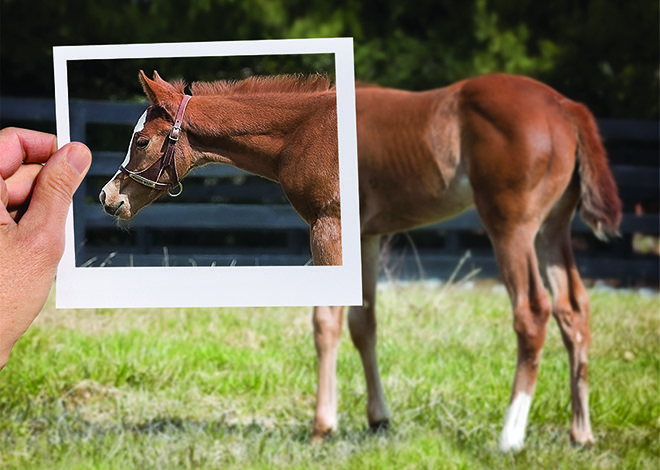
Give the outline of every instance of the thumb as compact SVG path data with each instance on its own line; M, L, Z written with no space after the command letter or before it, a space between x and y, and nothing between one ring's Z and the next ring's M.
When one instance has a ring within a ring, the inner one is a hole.
M91 164L91 152L85 145L78 143L71 143L64 146L49 158L37 177L28 209L21 219L20 225L27 229L34 229L51 233L63 231L65 222L72 199L74 193L82 181Z

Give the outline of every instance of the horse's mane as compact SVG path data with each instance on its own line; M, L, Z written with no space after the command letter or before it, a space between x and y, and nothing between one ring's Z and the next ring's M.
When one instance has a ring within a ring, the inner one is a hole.
M238 95L264 93L313 93L331 90L331 84L330 79L325 75L317 74L308 76L302 75L253 76L242 80L235 81L223 80L212 82L193 82L190 87L193 95ZM178 83L173 86L182 85L182 83Z

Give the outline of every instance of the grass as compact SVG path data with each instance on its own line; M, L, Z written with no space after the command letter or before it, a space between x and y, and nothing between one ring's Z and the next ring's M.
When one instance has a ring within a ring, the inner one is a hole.
M597 444L593 449L572 448L569 443L570 403L566 354L554 324L548 335L525 448L517 454L500 454L496 447L508 399L515 361L515 345L508 300L501 288L480 282L477 288L431 288L415 285L383 289L379 293L379 354L388 403L393 414L393 425L388 432L374 436L366 430L365 389L359 359L345 331L338 362L340 430L326 445L311 446L309 442L317 372L309 308L262 308L115 310L55 310L51 299L30 332L17 344L7 367L0 374L0 469L97 469L208 468L459 469L526 468L579 469L657 469L660 464L660 302L657 294L592 291L592 349L590 357L591 412Z

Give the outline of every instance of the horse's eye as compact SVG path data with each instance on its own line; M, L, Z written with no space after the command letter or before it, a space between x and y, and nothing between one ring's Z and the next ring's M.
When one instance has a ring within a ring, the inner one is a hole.
M146 148L149 143L149 140L147 139L138 139L136 143L137 148L143 149Z

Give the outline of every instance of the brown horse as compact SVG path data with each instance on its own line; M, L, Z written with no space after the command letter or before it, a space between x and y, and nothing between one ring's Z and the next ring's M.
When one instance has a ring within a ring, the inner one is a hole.
M490 238L511 300L518 345L517 368L499 447L504 451L522 447L549 316L554 315L569 355L572 413L571 439L577 444L593 443L588 411L587 354L590 342L588 296L575 266L569 233L571 221L580 200L582 217L600 238L617 234L621 216L621 205L592 114L582 105L569 100L552 89L531 79L504 75L489 75L459 82L445 88L424 92L411 92L375 87L360 87L356 90L357 104L363 305L349 308L348 322L352 340L361 356L367 383L367 416L373 430L387 426L389 418L377 365L375 299L381 236L450 218L475 205ZM126 219L178 183L178 175L207 162L228 163L279 182L296 210L309 224L313 260L316 265L340 263L339 214L335 96L325 80L252 79L234 84L192 84L193 95L183 117L179 116L184 97L182 84L171 85L156 76L154 82L141 73L141 81L152 105L136 130L125 166L104 188L99 197L107 212ZM319 362L317 400L312 438L319 441L337 427L336 360L343 319L343 307L315 307L313 316L314 338ZM168 134L179 119L181 138L171 164L161 156L168 146ZM159 169L149 181L161 184L157 187L147 187L138 174L154 166Z

